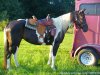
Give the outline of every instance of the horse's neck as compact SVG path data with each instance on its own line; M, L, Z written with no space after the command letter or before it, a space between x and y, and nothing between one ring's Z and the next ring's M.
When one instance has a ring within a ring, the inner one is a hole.
M68 14L65 14L56 18L54 18L54 24L55 22L54 26L55 24L57 28L62 29L66 32L66 31L69 25L70 27L71 23L71 13L66 13Z

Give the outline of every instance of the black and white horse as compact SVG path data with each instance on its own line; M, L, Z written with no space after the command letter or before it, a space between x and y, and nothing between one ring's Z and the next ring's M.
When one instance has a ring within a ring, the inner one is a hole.
M73 24L74 23L76 24L76 28L77 26L78 28L83 30L83 32L87 32L88 28L85 17L84 10L78 10L80 11L76 11L65 14L60 16L56 18L51 18L51 19L53 22L53 24L56 28L56 32L54 36L53 37L50 33L49 34L46 30L44 34L44 39L41 40L45 42L42 42L49 45L51 45L50 50L49 58L48 63L49 66L51 63L51 68L55 70L55 59L57 51L59 47L60 43L62 43L63 40L66 32L69 26ZM18 67L19 65L17 61L17 54L18 48L22 39L23 39L30 43L35 44L36 44L41 45L42 43L41 44L39 43L39 39L38 37L39 33L37 33L37 30L33 30L26 27L25 28L26 20L16 20L11 22L4 28L4 42L5 46L4 57L4 68L9 69L10 67L10 59L12 54L14 54L15 65ZM48 40L49 40L50 43L48 43ZM50 37L49 38L49 39L46 38ZM50 20L45 20L48 21ZM49 35L46 34L48 33Z

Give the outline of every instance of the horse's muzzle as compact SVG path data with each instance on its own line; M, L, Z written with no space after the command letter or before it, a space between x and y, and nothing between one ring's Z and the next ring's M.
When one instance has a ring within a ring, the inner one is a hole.
M82 28L83 32L87 32L88 30L88 25L86 24L84 24Z
M42 34L41 36L39 36L38 40L40 44L44 44L44 38Z

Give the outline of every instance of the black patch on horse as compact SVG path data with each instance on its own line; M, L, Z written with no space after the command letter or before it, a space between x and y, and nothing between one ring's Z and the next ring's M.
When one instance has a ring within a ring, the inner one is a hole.
M44 41L46 44L47 45L51 45L52 44L54 40L54 36L52 35L51 34L52 29L56 27L52 26L46 26L46 29Z

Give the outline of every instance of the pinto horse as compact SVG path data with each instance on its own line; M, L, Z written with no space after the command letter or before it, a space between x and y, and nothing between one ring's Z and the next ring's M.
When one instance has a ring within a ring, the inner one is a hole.
M47 64L50 65L51 63L51 67L54 71L55 69L55 57L60 44L63 40L66 32L69 26L75 23L76 27L83 30L83 32L87 32L88 31L88 27L86 21L84 11L86 10L78 10L80 11L76 11L65 14L55 18L49 18L43 19L46 21L42 22L40 21L42 20L39 20L37 26L39 25L41 26L42 25L44 26L43 30L41 30L39 31L41 32L43 31L42 36L45 38L41 39L39 38L39 34L40 35L36 27L36 31L35 29L30 29L26 27L25 26L25 25L27 21L25 19L21 20L19 20L11 21L4 29L4 42L5 46L4 49L5 47L4 54L4 68L9 69L10 67L10 61L11 63L10 59L12 54L14 54L15 65L18 67L19 65L17 61L17 54L18 48L22 39L23 39L30 43L40 45L44 43L50 45L50 50L49 59ZM47 29L45 28L49 26L47 25L49 25L52 24L56 27L56 31L55 35L51 35L51 30L50 32L46 32L48 31L48 27ZM40 27L38 28L40 29L42 28ZM42 24L47 24L45 25ZM42 39L42 43L41 41ZM50 22L51 21L53 22Z

